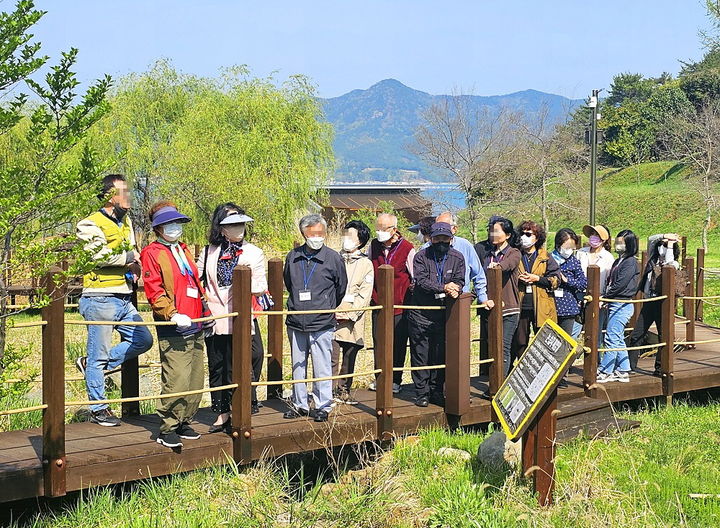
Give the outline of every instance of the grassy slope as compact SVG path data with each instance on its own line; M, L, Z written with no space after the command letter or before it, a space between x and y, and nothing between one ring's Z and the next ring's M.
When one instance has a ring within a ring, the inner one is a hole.
M631 415L642 422L641 429L618 436L594 441L582 439L558 448L556 505L541 511L525 482L516 475L486 471L476 463L437 455L438 447L451 446L475 453L484 436L480 434L450 434L437 430L424 433L417 442L400 441L394 450L364 471L344 473L335 485L311 484L300 494L297 482L291 484L286 473L267 465L239 471L229 468L218 468L142 483L131 493L115 493L110 489L92 491L72 505L31 518L27 517L13 526L62 527L111 527L258 526L389 527L450 526L454 528L526 526L551 527L582 526L678 526L703 527L720 525L720 502L716 499L690 499L689 493L720 494L720 437L717 432L718 403L699 408L677 403L674 407Z

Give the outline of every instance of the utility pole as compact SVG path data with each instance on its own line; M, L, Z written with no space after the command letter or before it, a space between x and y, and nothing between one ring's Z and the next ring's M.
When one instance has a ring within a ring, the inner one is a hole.
M589 225L595 225L596 211L596 190L597 168L597 144L598 98L600 90L594 89L590 98L588 105L591 109L591 119L590 142L591 146L590 177L590 210Z

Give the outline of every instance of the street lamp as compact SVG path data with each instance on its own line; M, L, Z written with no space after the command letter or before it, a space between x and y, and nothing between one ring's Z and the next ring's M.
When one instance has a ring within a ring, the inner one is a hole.
M597 161L597 147L598 143L597 132L597 122L600 117L598 113L598 102L599 94L601 90L595 89L589 99L588 106L591 110L591 119L590 142L591 148L590 187L590 216L589 221L590 225L595 225L596 197Z

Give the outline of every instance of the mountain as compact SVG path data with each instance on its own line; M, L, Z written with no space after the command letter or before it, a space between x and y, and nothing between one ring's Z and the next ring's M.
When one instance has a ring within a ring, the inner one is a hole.
M434 104L454 96L444 95L432 95L409 87L394 79L388 79L379 82L365 90L357 89L335 98L321 99L326 119L335 127L334 147L338 165L335 176L336 181L374 181L420 179L443 181L447 177L439 171L429 167L408 148L413 145L415 131L422 121L422 112ZM495 96L465 96L473 106L495 109L507 107L531 116L547 105L548 118L551 123L561 122L571 110L582 104L583 100L572 100L565 97L533 90L527 90L510 94Z

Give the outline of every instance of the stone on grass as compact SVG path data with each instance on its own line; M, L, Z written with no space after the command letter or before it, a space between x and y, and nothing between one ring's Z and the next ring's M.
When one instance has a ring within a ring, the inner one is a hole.
M464 450L454 448L446 447L442 447L437 450L436 454L440 456L447 457L456 458L463 461L470 461L472 457L470 453Z
M478 461L483 465L491 469L498 470L508 466L518 464L520 460L520 441L515 442L509 441L503 431L495 431L480 444L477 455Z

